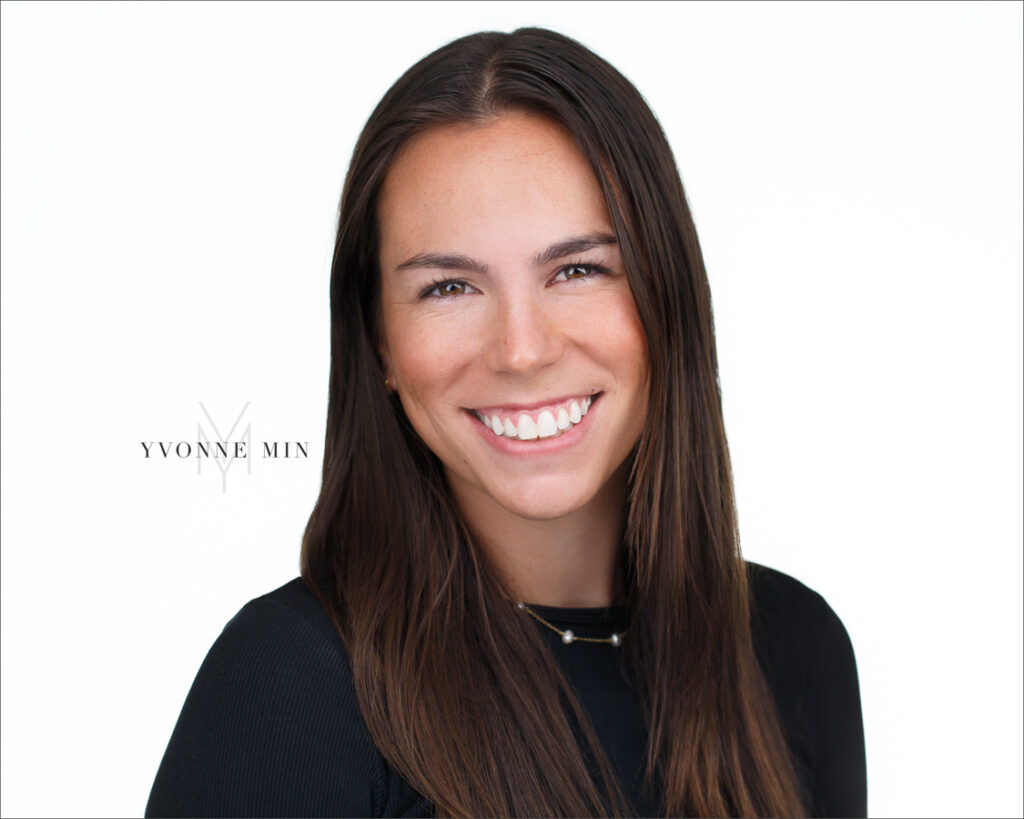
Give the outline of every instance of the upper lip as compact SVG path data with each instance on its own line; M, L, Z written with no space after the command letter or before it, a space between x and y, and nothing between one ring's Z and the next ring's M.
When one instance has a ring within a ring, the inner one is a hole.
M560 397L544 399L540 401L524 403L520 402L514 402L483 406L472 407L471 409L482 413L503 411L512 412L528 412L564 403L573 400L577 400L589 397L593 398L601 393L582 392L564 395Z

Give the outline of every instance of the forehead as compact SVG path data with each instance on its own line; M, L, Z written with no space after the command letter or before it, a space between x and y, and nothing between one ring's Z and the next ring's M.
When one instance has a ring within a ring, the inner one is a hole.
M515 250L532 254L537 248L571 235L599 230L613 232L601 188L585 156L562 126L536 114L508 113L481 125L459 124L436 126L417 136L404 146L386 175L380 200L381 254L385 265L394 261L393 255L441 249L483 253Z

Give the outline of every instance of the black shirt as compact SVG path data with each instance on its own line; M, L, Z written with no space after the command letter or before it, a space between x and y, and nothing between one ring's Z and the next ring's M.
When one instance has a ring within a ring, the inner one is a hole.
M432 806L395 772L376 749L359 711L346 652L326 613L298 578L247 604L226 626L199 670L158 771L145 816L431 816ZM753 609L755 649L774 694L812 816L867 816L864 741L858 682L853 649L844 626L822 597L784 573L748 563ZM639 816L654 816L655 804L640 787L646 737L638 706L619 670L614 645L582 642L564 645L559 634L538 623L575 689ZM530 606L540 617L579 636L605 637L627 625L625 607L573 609Z

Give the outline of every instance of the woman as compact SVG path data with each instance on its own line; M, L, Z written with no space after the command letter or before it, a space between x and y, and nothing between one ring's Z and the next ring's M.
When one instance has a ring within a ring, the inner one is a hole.
M865 815L863 736L854 655L843 626L822 598L788 576L743 562L738 548L729 460L722 420L709 290L695 231L668 143L639 93L615 69L574 41L544 29L463 37L424 58L387 91L358 140L343 192L331 284L332 364L322 491L303 537L302 578L248 604L227 626L196 678L154 784L146 815Z

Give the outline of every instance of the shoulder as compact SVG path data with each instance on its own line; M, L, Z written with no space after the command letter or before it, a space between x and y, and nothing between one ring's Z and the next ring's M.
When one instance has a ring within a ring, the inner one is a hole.
M232 707L237 708L247 700L264 708L263 719L272 718L290 711L299 711L312 704L330 705L330 716L351 722L353 739L360 735L362 726L347 654L327 614L299 578L246 603L227 624L207 655L194 684L190 699L198 695L228 698Z
M812 816L866 816L866 774L863 726L857 669L853 646L843 622L822 595L785 573L747 562L754 648L776 701L787 738L794 753L794 763L807 792Z
M831 647L836 652L851 648L847 631L839 617L822 595L795 578L778 570L747 561L748 584L750 592L751 614L756 639L763 649L782 648L791 654Z
M823 614L829 607L822 596L795 578L778 570L750 561L746 561L748 583L752 593L753 600L759 607L764 606L781 611L787 610L804 614Z
M254 599L245 604L226 625L214 648L224 650L238 649L249 653L254 661L287 658L319 663L322 670L329 670L340 679L349 677L348 659L340 640L328 615L300 578L296 578L277 589Z
M752 632L755 650L771 682L789 694L799 691L806 695L812 693L807 689L817 689L830 684L830 679L836 675L856 678L856 667L852 642L841 619L821 594L788 574L748 561L747 568L750 597Z
M358 816L378 815L387 808L389 774L362 718L354 688L348 657L328 615L299 578L247 603L226 625L202 664L189 693L158 772L145 815Z

